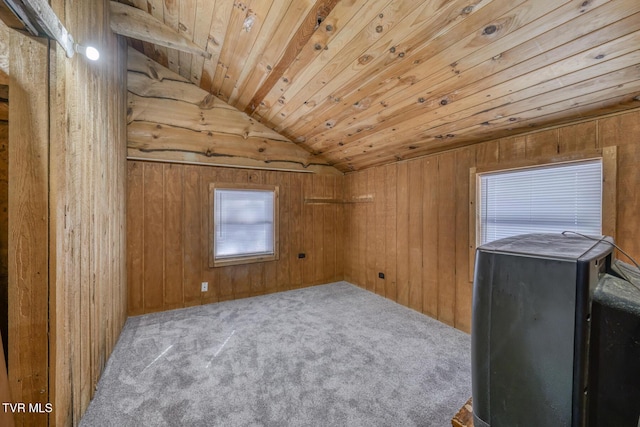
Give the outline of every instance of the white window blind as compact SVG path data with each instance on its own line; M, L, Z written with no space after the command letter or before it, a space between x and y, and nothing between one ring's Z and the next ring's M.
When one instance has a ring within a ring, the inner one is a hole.
M217 259L274 254L274 191L261 190L215 189L214 195L215 257Z
M480 228L481 244L503 238L521 234L542 232L547 233L561 232L567 230L593 235L601 235L602 201L602 160L589 161L484 174L480 176Z

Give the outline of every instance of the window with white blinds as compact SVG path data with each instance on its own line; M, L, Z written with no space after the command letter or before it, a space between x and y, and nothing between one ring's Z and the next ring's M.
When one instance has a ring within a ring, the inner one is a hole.
M597 160L490 173L480 175L480 244L515 235L530 233L552 233L566 231L574 231L590 235L600 235L602 228L602 160Z
M276 254L276 215L277 191L272 189L213 188L213 237L214 241L213 248L214 261L235 260L269 260L267 258Z

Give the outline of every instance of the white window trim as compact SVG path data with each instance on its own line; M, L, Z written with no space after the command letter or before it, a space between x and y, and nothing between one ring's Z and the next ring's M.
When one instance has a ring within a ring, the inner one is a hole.
M279 229L279 187L274 185L242 183L211 183L209 186L209 207L208 211L209 223L209 232L208 236L209 246L209 267L218 267L243 264L274 261L279 259L279 247L278 243ZM263 190L272 191L274 197L273 210L274 226L273 228L274 250L273 254L264 254L244 256L228 257L217 259L215 255L216 252L215 247L215 221L214 217L215 207L215 189L236 190Z

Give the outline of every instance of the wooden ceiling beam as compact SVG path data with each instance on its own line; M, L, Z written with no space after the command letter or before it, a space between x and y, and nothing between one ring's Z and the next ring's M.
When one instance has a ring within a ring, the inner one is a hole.
M115 1L111 1L111 19L110 26L112 31L117 34L161 46L198 55L207 59L211 58L211 54L185 37L151 15L141 10Z
M304 20L297 30L295 35L291 39L281 58L262 85L257 91L245 110L247 114L251 115L260 104L264 98L271 90L303 49L319 26L319 22L323 21L336 5L339 0L318 0L314 7L308 12Z
M0 21L4 22L6 27L15 29L21 31L26 31L26 27L15 15L8 5L4 1L0 1Z
M45 35L56 40L64 50L69 58L73 57L75 52L74 47L75 43L73 38L46 0L3 0L5 4L21 22L21 26L13 23L15 29L21 30L25 29L34 36L41 36Z
M313 2L297 0L290 3L280 19L272 19L268 16L262 31L249 56L249 64L245 63L243 71L239 76L237 85L230 98L230 103L239 109L244 110L269 74L273 64L277 64L293 35L292 28L298 28L314 4ZM272 35L265 34L265 29L271 27ZM320 31L316 31L309 43L313 43L313 39ZM332 13L343 4L339 3ZM269 13L270 16L275 9L272 8ZM296 62L301 59L298 55ZM270 20L273 26L269 26ZM320 26L320 30L325 27Z

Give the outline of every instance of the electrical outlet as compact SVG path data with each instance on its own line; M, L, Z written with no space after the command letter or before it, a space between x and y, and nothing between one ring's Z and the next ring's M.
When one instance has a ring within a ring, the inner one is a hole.
M201 292L207 292L208 290L208 282L202 282L201 287Z

